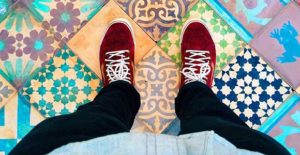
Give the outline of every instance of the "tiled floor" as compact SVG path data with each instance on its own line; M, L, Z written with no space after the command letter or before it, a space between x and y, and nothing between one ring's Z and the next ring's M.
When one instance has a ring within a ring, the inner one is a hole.
M300 53L300 10L299 1L283 0L261 0L251 1L229 0L84 0L0 0L0 154L7 154L17 142L37 124L46 118L73 112L79 106L92 100L102 87L99 65L98 53L100 42L109 23L115 19L120 18L128 19L132 24L136 41L136 87L141 95L142 105L133 127L132 131L137 132L174 133L178 132L178 121L174 112L174 99L178 91L180 56L179 38L184 21L194 18L201 19L206 25L211 33L217 49L217 64L215 74L215 83L213 89L219 98L227 105L251 127L269 134L289 149L292 154L300 154L300 146L298 142L300 138Z

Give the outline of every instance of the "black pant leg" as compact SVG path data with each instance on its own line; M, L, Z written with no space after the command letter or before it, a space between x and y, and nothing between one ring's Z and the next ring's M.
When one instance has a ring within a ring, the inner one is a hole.
M177 115L181 122L181 130L180 134L185 134L197 132L213 130L214 132L223 137L230 142L239 148L260 152L265 154L269 154L273 155L278 154L282 155L289 154L287 150L283 146L267 135L258 131L252 129L247 126L231 109L221 102L219 100L210 88L200 82L192 82L182 87L175 101L175 110Z
M82 141L98 137L124 132L129 132L133 124L135 116L137 113L140 106L140 97L138 93L132 85L123 81L118 81L112 83L105 88L102 89L94 100L94 101L79 107L77 111L71 114L59 116L47 119L39 124L22 139L10 153L11 154L45 154L63 145L73 142Z

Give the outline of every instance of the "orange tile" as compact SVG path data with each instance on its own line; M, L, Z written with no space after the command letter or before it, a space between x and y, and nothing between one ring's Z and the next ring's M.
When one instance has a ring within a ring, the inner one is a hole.
M121 18L127 19L131 24L134 30L134 34L136 45L135 62L138 63L142 58L151 48L155 46L155 42L131 19L114 1L110 1L84 26L67 44L74 52L76 54L81 58L84 63L88 66L100 77L101 77L100 69L99 64L99 50L101 41L104 36L106 30L111 22L116 19Z

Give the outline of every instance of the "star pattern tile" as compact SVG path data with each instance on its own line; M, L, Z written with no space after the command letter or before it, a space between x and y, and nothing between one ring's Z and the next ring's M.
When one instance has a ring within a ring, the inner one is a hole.
M212 9L208 4L203 1L199 1L194 7L189 10L185 17L183 17L181 21L177 22L175 26L169 30L167 34L157 43L164 51L166 53L171 57L173 61L179 65L181 64L180 45L180 36L182 32L182 28L185 22L190 19L196 18L202 20L202 21L210 31L216 47L217 55L217 63L215 73L218 74L228 63L231 60L238 54L245 45L245 42L240 38L238 34L234 32L232 28Z
M299 152L300 146L295 143L299 136L289 131L298 131L299 95L300 89L297 69L298 61L298 54L290 51L297 51L299 20L298 16L299 8L298 1L269 1L259 0L255 1L211 0L131 0L0 0L0 154L6 154L38 123L47 118L73 112L81 105L91 101L102 88L99 60L99 47L106 30L112 21L121 18L127 19L132 25L136 43L135 62L136 68L135 72L136 88L141 95L141 107L131 130L133 132L148 132L172 134L177 134L180 129L174 110L174 99L177 95L181 61L179 40L183 25L189 19L198 18L206 25L211 33L217 49L217 65L215 71L215 81L213 89L219 98L252 128L257 129L272 136L294 154Z
M22 90L22 93L27 100L36 108L40 111L40 113L46 117L51 117L59 115L71 113L75 111L79 106L92 101L97 94L100 90L102 86L100 79L86 66L84 64L69 48L65 46L64 48L57 52L55 56L48 62L48 64L35 74L31 80L27 82Z
M246 124L252 128L257 129L268 117L272 115L275 110L282 104L292 92L292 88L280 78L280 77L272 68L268 66L266 62L263 60L248 46L227 66L223 69L221 73L215 78L215 85L213 88L213 90L221 100L225 104L229 106Z

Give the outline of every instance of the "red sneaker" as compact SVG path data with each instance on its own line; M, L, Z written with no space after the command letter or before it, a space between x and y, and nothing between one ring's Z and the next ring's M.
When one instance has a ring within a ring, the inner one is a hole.
M133 72L134 66L134 54L135 46L132 29L130 23L123 19L118 19L120 20L113 21L106 32L101 44L100 49L100 64L103 82L105 87L112 82L120 80L126 81L132 84L134 80L133 76L134 70Z
M216 62L216 52L214 42L208 30L205 26L201 21L196 19L192 19L187 21L184 26L181 36L181 53L182 67L181 86L190 82L199 81L205 84L210 87L212 87L213 80L214 76L214 70Z

